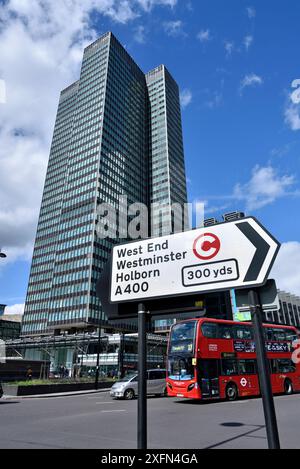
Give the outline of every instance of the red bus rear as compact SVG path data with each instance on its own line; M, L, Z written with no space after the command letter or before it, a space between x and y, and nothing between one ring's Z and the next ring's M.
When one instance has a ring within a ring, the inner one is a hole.
M194 399L212 399L216 398L234 400L238 397L260 395L252 324L247 323L203 318L184 321L176 324L171 328L168 349L168 360L167 383L168 395ZM300 391L300 363L295 362L293 353L297 345L298 334L296 328L288 326L269 325L264 325L264 330L268 359L270 368L273 393L283 393L290 394L296 391Z

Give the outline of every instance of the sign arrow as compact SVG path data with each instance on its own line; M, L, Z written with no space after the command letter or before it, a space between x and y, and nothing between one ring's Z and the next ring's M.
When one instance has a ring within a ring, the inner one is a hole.
M270 245L266 241L248 222L242 222L236 225L239 230L243 233L256 248L256 252L255 253L252 261L244 278L244 282L248 282L256 280L260 272L268 253L270 249Z

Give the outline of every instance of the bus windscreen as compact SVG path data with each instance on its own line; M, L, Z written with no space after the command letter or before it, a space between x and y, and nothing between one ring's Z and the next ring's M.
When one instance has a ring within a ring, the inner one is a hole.
M174 326L171 331L169 353L172 354L187 354L192 355L194 352L195 337L196 327L197 321L186 321L188 322L178 324Z
M169 358L168 363L168 377L171 379L180 381L180 380L184 381L193 379L194 375L194 368L192 364L192 357L180 357L175 356Z

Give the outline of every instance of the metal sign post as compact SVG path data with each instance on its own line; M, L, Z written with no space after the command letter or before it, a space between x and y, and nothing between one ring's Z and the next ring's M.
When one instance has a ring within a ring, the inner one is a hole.
M138 306L138 414L137 431L138 449L147 449L147 347L146 324L146 317L147 313L143 303L139 303Z
M267 358L261 311L260 301L257 292L254 290L249 290L249 301L254 333L259 379L263 405L269 449L280 449L280 445L278 429L275 409L271 383L269 366Z
M97 353L96 371L95 378L95 389L98 390L99 384L100 365L100 357L101 339L101 320L100 320L98 325L99 329L98 334Z

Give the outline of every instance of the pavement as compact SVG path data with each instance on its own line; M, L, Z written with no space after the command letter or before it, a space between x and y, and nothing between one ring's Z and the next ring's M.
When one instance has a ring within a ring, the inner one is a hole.
M50 448L125 449L136 448L137 424L137 401L112 400L107 392L89 394L56 396L25 399L0 399L0 448ZM246 399L233 402L203 402L173 398L154 398L148 398L148 449L155 449L250 448L267 448L267 443L261 399ZM282 448L300 448L300 393L290 396L275 396L275 403Z
M33 395L15 396L4 394L3 397L4 400L19 399L17 400L23 399L27 399L44 398L73 396L80 395L91 394L105 392L109 392L110 388L102 388L104 389L94 390L84 390L80 391L64 392L59 393L39 394Z

